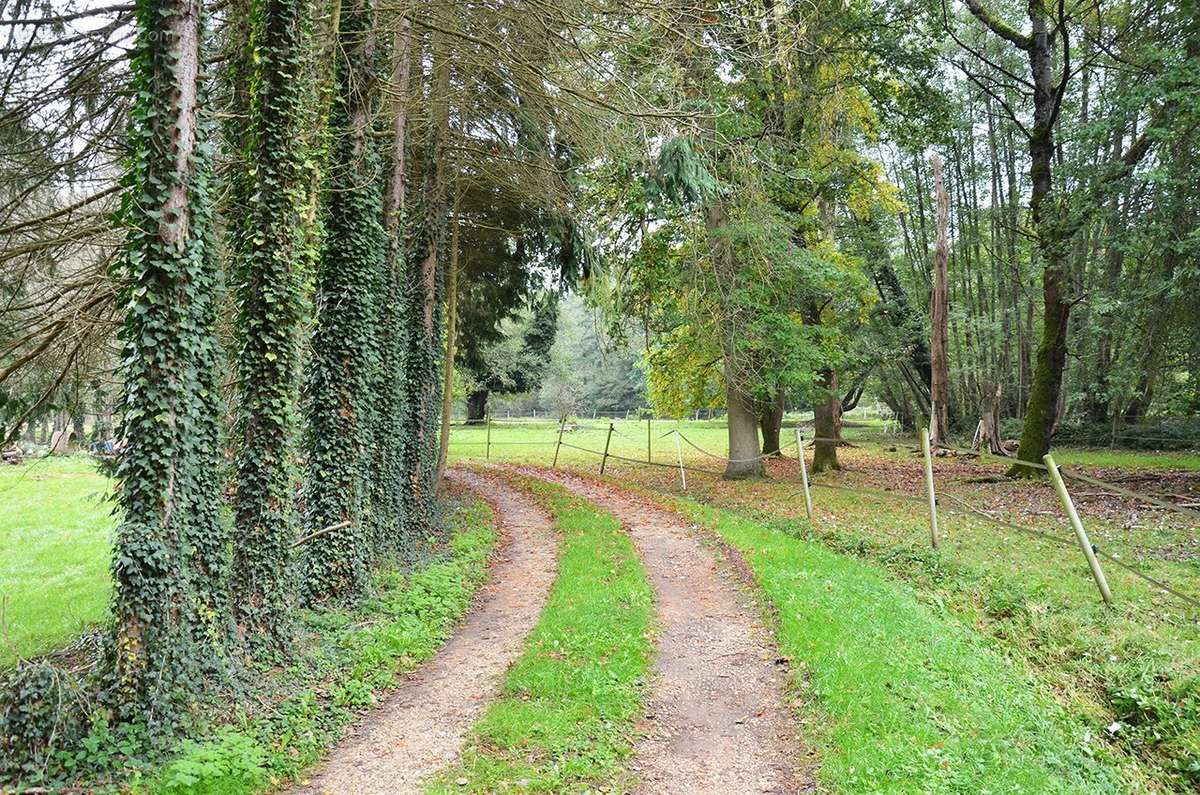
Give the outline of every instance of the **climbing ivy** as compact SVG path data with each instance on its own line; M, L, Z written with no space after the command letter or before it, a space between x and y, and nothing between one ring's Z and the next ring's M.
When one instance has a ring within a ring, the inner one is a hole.
M128 168L121 212L128 239L120 267L127 313L121 333L125 390L121 422L125 448L117 469L121 520L115 535L112 568L114 587L111 695L123 714L151 724L174 717L172 704L196 689L206 676L222 670L228 641L226 598L228 536L221 521L218 429L217 350L213 329L218 280L211 248L210 154L205 99L198 86L204 25L198 0L139 0L136 6L137 40L131 63L133 97Z
M370 139L370 120L376 93L373 77L372 15L366 3L356 2L343 12L335 63L336 93L330 115L331 139L324 207L325 237L317 269L316 323L304 389L308 403L305 449L308 467L305 492L305 528L312 533L347 521L347 526L321 534L308 544L304 595L307 601L352 598L364 590L370 550L364 520L369 520L366 481L370 470L375 404L372 391L378 380L378 304L387 247L381 217L382 200L378 153Z
M295 476L293 438L298 359L297 337L301 313L300 284L296 273L305 230L300 215L306 198L305 141L301 128L307 90L301 78L311 5L307 0L256 0L252 3L250 122L247 160L254 163L253 185L234 256L238 303L239 369L241 397L237 415L238 485L234 506L236 532L233 559L232 601L234 617L253 646L281 650L289 637L289 589L286 579L290 545L296 534L293 488Z
M405 398L400 423L403 445L401 467L407 479L402 497L406 536L410 540L425 535L430 529L436 492L439 408L441 393L439 366L442 355L441 335L442 261L447 225L446 172L448 133L448 100L451 53L447 36L440 34L433 38L433 73L430 108L431 122L424 163L424 179L407 254L403 276L401 324L406 330L403 351Z

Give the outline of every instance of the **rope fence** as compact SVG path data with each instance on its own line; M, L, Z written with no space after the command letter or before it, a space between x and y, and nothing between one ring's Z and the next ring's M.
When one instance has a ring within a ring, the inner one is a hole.
M1118 485L1054 463L1049 455L1044 462L1032 462L961 448L942 446L946 450L981 458L994 458L996 463L1029 467L1049 474L1056 485L1064 510L1075 532L1078 544L1058 535L999 517L952 492L935 492L932 448L925 444L919 448L925 460L927 495L921 496L862 486L849 487L832 483L812 481L811 488L832 490L920 507L930 512L930 544L936 549L939 536L937 517L938 512L984 521L994 526L1013 531L1060 549L1081 549L1087 559L1098 588L1105 601L1110 603L1112 598L1099 561L1116 566L1193 609L1200 610L1200 600L1183 592L1169 583L1148 574L1119 556L1093 544L1088 537L1063 479L1087 484L1103 492L1175 512L1193 519L1200 518L1200 511ZM492 440L490 421L485 442L461 441L454 444L475 447L486 446L489 457L491 446L527 446L554 447L554 466L558 465L559 449L565 448L599 457L601 475L610 460L636 465L678 470L683 490L687 491L686 472L721 477L722 471L685 463L680 442L707 458L735 464L751 463L782 455L782 451L794 449L800 462L806 511L812 517L812 501L804 449L818 442L841 444L844 440L819 437L804 438L798 425L796 439L780 446L780 450L745 459L732 459L705 449L676 428L652 438L648 420L646 440L641 440L621 431L613 421L601 427L572 422L570 432L603 432L607 433L603 450L563 440L568 423L558 422L557 438L544 441ZM672 463L652 460L652 439L664 440L676 436L676 460ZM647 459L638 459L611 450L613 436L646 447ZM942 507L937 496L945 497L950 504Z

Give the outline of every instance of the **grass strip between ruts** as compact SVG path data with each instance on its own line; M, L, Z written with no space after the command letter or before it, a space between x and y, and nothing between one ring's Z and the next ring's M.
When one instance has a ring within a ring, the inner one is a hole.
M641 710L651 661L654 614L654 595L632 542L613 516L560 487L521 477L516 484L534 493L553 516L555 526L563 538L559 572L545 608L522 653L505 677L502 694L476 723L460 763L444 771L429 786L430 792L565 792L592 789L623 791L628 782L624 762L632 751L633 723Z

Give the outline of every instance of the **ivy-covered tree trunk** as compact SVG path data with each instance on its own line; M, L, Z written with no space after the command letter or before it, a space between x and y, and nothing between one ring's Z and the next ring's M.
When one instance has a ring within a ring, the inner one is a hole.
M393 39L392 60L392 133L390 171L384 202L384 223L387 242L387 254L384 277L387 285L380 307L381 372L376 387L376 423L374 431L374 466L370 487L372 510L372 532L376 554L397 554L403 552L404 491L407 481L404 455L405 441L403 421L406 398L404 360L407 340L411 330L405 326L404 275L406 222L408 99L412 58L411 38L408 21L403 19Z
M404 444L403 467L407 482L403 494L403 511L406 539L424 536L432 517L436 486L438 408L440 403L439 361L441 354L441 322L440 299L442 275L440 266L447 222L446 177L451 59L448 35L436 31L433 38L433 67L430 101L431 125L424 166L424 179L421 195L421 221L414 233L414 244L409 252L403 293L405 304L405 326L408 331L404 360L406 398L402 426ZM445 15L440 3L434 4L435 15Z
M136 7L138 38L131 64L135 102L131 123L131 159L122 211L128 239L122 274L126 281L124 394L121 432L126 446L118 466L120 521L114 540L112 571L114 586L113 697L127 715L154 722L170 717L170 706L223 666L227 639L227 536L218 513L221 499L218 453L217 348L213 331L217 284L211 246L210 159L203 102L198 80L201 67L202 10L197 0L142 0Z
M257 0L253 9L253 63L257 64L250 110L250 162L254 162L253 188L235 261L238 284L239 371L242 390L238 414L238 487L234 505L236 531L232 587L234 616L241 630L254 642L281 650L288 639L287 561L296 530L293 493L293 442L300 301L297 271L304 228L300 218L305 186L303 130L305 86L300 78L310 6L309 0Z
M379 364L377 304L386 255L378 158L369 136L375 89L373 82L373 13L368 3L358 0L342 12L335 59L336 93L330 115L331 145L324 212L325 238L317 270L316 324L305 386L308 404L305 444L308 469L305 492L305 530L310 533L337 526L307 544L305 594L306 601L353 598L365 588L369 545L364 519L374 405L373 395Z

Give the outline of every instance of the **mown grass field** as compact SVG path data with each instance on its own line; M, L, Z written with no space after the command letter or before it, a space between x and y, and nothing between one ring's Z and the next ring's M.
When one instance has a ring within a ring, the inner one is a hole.
M67 458L49 458L14 466L0 466L0 670L18 659L46 652L66 644L106 615L110 592L108 571L110 534L113 526L109 479L98 473L89 457L80 455Z

